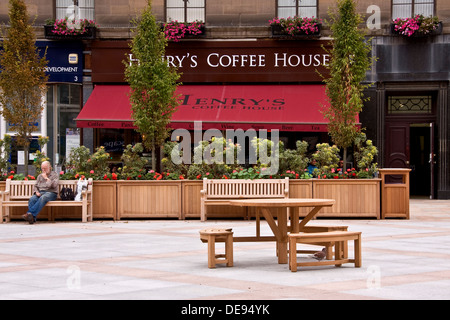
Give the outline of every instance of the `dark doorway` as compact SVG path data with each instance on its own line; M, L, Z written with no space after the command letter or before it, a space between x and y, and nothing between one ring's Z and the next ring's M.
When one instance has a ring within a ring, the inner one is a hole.
M425 196L427 197L432 195L432 190L431 183L432 183L430 158L431 150L431 141L430 124L412 124L410 127L410 166L411 170L410 175L410 192L411 196Z
M387 168L410 168L410 195L414 197L424 197L435 198L435 161L436 163L435 144L434 123L386 122L386 131L388 138L386 142L386 154L385 163ZM391 177L390 183L396 183L396 177Z

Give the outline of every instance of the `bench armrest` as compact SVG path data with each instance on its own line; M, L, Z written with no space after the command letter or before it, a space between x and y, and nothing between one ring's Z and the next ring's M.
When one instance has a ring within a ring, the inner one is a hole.
M0 197L2 201L5 200L5 196L7 196L11 193L10 192L9 190L4 190L6 191L0 191Z

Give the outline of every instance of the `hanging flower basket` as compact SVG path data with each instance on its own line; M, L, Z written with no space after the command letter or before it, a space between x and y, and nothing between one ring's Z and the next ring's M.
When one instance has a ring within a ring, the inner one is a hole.
M182 39L193 38L205 35L205 25L202 21L186 22L171 21L163 25L163 31L167 40L178 42Z
M96 38L96 30L98 26L95 21L86 19L76 20L69 20L66 18L62 19L52 20L47 20L47 24L44 27L44 34L46 39L55 40L92 40Z
M320 37L322 24L320 19L312 17L313 18L288 17L290 18L275 18L269 21L273 38L285 38L302 39L312 37Z
M424 37L437 35L442 33L442 22L439 21L438 17L425 17L422 15L416 15L415 17L409 18L398 18L392 21L391 26L391 33L394 34L406 37Z

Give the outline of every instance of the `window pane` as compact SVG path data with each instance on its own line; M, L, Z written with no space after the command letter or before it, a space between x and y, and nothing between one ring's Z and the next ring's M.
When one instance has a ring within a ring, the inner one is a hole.
M400 4L412 4L412 0L393 0L393 5Z
M299 8L299 12L298 16L301 17L309 17L309 18L313 17L317 17L317 13L316 8L315 8L309 7L311 8Z
M187 6L188 8L191 7L195 7L199 8L200 7L204 8L205 4L205 0L190 0L187 2Z
M59 7L66 8L71 5L73 5L73 0L56 0L56 5L57 9Z
M307 6L312 7L310 6L316 7L317 5L317 0L301 0L303 1L299 1L299 7Z
M78 0L78 6L81 7L85 7L94 8L94 0Z
M176 7L180 7L184 8L184 1L182 0L167 0L167 7L169 8Z
M295 7L290 8L286 7L284 8L280 7L279 9L278 7L278 16L279 18L283 18L294 17L296 14Z
M187 17L186 22L191 22L197 20L201 21L205 21L205 16L204 12L205 12L204 8L196 8L194 9L188 9L187 12Z
M296 4L296 0L278 0L278 6L295 6Z
M393 19L400 18L407 18L412 16L412 7L409 5L395 5L397 6L393 6L393 13L392 17Z
M434 12L432 4L416 4L415 7L415 11L414 13L415 15L420 14L424 15L425 17L430 16L432 16Z
M167 21L173 21L178 20L176 21L184 22L184 8L168 8L167 11Z

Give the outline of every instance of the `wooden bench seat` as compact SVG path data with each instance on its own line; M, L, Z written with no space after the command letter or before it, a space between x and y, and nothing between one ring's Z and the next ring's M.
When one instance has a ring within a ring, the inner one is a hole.
M21 181L6 179L5 191L0 191L0 223L6 222L10 222L10 207L28 207L28 201L33 194L33 187L36 182L35 180ZM60 200L58 192L58 199L54 201L49 201L46 205L46 207L81 207L82 215L81 213L82 222L92 221L93 216L92 195L92 179L89 179L87 189L82 191L81 197L81 201L70 200L66 201ZM70 188L76 193L78 180L60 180L58 186L59 193L63 187Z
M330 232L304 233L293 233L289 234L289 266L292 272L296 272L298 266L309 266L332 265L340 266L344 263L354 263L356 267L361 267L362 262L361 253L361 232L337 231L332 231ZM297 243L309 244L324 243L335 243L335 260L327 260L308 262L297 262ZM343 256L343 248L342 250L343 243L350 240L354 240L354 260Z
M281 179L259 179L255 180L233 179L205 179L203 181L203 187L201 191L201 221L206 221L207 217L207 206L216 205L224 205L228 204L228 200L239 199L272 198L289 198L289 178Z
M323 225L315 225L313 226L307 225L300 229L300 232L311 233L323 232L342 231L347 231L349 226ZM326 242L324 243L311 243L311 245L323 246L327 248L327 254L326 259L330 260L333 256L333 251L334 242ZM342 253L343 257L347 257L348 251L347 241L344 241L342 247ZM297 250L297 253L312 253L317 252L317 250Z

